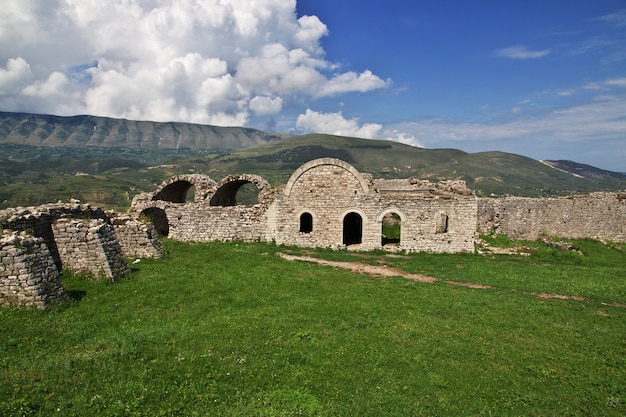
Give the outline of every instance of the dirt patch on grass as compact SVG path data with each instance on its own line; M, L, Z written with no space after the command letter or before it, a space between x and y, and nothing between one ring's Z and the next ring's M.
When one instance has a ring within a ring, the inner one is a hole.
M387 277L398 276L415 281L431 283L439 280L436 278L418 274L412 274L383 265L377 266L356 262L350 262L330 261L308 256L295 256L282 253L277 254L284 259L292 261L296 260L303 261L312 262L323 265L349 270L353 272L370 275Z
M461 286L476 289L488 289L492 288L491 286L477 283L448 280L444 280L437 278L420 274L413 274L394 268L384 265L373 265L357 262L331 261L309 256L305 256L291 255L279 252L278 255L284 259L290 261L305 261L347 270L357 273L374 276L389 277L395 276L419 282L430 283L441 281L451 285ZM554 299L584 301L583 297L577 296L531 292L526 294L533 295L541 299ZM626 305L615 303L610 306L626 307Z
M558 294L553 294L541 293L531 292L530 294L536 296L541 299L558 299L569 300L584 301L584 298L579 296L562 295Z

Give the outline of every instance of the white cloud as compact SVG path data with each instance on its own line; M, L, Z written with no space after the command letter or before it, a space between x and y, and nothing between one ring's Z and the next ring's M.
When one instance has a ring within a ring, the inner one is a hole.
M279 97L274 98L261 96L258 96L251 99L249 105L250 109L258 115L266 115L278 113L282 108L282 104L283 100Z
M317 95L320 96L327 96L356 91L363 92L386 87L390 85L390 81L385 81L375 75L371 71L367 70L360 74L353 72L349 72L338 75L333 78L326 83Z
M499 57L503 57L513 59L523 60L528 59L535 59L540 58L551 54L549 49L533 51L522 45L517 45L510 47L496 50L495 55Z
M23 94L36 97L47 98L61 97L65 96L65 90L69 83L67 77L63 74L59 72L54 72L43 82L37 81L33 84L26 87L22 90Z
M15 59L11 58L7 60L6 69L0 68L0 95L7 95L21 89L21 87L26 81L32 77L30 66L23 58L19 57Z
M317 112L307 109L305 113L298 116L296 126L297 128L302 129L308 132L329 134L343 136L355 137L371 139L377 138L383 126L375 123L370 123L360 124L358 118L348 119L344 118L342 112L330 113Z
M553 109L542 114L527 115L523 113L514 114L514 117L483 122L473 122L436 118L412 122L401 123L386 127L411 135L418 141L429 148L459 148L471 152L494 150L516 153L540 159L572 159L606 168L602 163L622 167L626 150L623 146L626 127L626 97L623 93L597 96L593 102L570 107ZM580 148L588 149L587 154L581 153ZM616 149L622 150L616 154Z
M57 114L87 113L96 115L160 121L178 120L201 123L246 124L253 113L257 116L271 115L281 110L287 101L302 103L322 97L352 92L365 92L385 87L390 84L370 71L328 73L337 69L333 63L326 61L321 39L328 34L328 28L315 16L296 17L296 0L259 0L252 2L241 0L66 0L62 1L4 0L0 17L0 62L7 62L6 69L0 68L0 109L18 111L40 111L44 109Z

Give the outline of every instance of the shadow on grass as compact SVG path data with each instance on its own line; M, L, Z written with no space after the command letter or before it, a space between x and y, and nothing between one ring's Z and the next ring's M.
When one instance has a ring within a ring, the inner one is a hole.
M71 301L81 301L87 294L87 292L83 290L71 290L67 291L69 297Z

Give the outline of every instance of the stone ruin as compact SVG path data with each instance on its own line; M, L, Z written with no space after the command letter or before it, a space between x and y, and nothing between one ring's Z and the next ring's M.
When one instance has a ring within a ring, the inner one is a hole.
M516 239L533 240L546 236L603 240L626 242L626 193L596 193L586 196L558 198L479 198L461 181L444 181L437 183L416 179L377 179L338 159L320 158L309 162L296 169L286 184L273 188L260 176L248 174L230 175L217 182L201 174L181 175L166 179L154 192L138 194L131 203L132 215L122 216L73 201L68 204L52 204L36 207L0 210L0 222L3 232L0 242L0 305L31 305L43 308L69 299L58 273L63 268L101 278L121 277L129 273L128 258L159 257L163 254L159 236L186 241L236 240L273 242L277 244L366 250L379 249L396 251L473 252L480 233L502 233ZM248 184L257 191L255 204L244 205L237 202L238 191ZM391 223L399 228L399 237L388 239L384 228Z
M377 179L368 174L362 173L346 162L332 158L321 158L309 162L296 169L286 184L273 188L261 177L247 174L231 175L217 182L204 175L180 175L167 179L154 192L137 195L130 206L137 215L149 217L160 234L174 239L190 241L233 240L274 242L278 244L317 247L442 252L472 252L479 234L500 233L516 239L535 240L544 235L571 238L588 238L626 242L626 193L596 193L586 196L555 198L479 198L461 181L444 181L437 183L416 179ZM252 184L258 191L258 204L247 206L237 204L237 191L246 184ZM384 226L391 217L400 227L400 238L391 242L384 237ZM186 196L193 187L193 196Z
M27 208L13 208L0 211L0 224L2 228L2 238L0 242L0 305L25 305L43 308L56 303L67 301L68 297L58 273L64 268L99 279L104 278L112 279L130 274L127 258L138 257L161 257L162 247L153 226L95 208L73 201L68 204L59 203Z

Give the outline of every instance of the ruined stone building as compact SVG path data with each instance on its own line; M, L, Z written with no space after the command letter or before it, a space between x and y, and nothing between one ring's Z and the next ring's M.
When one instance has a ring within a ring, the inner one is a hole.
M0 305L32 305L42 308L68 300L59 272L64 268L98 278L116 278L130 273L127 259L133 257L160 257L162 248L158 235L185 241L235 240L272 242L288 245L369 250L376 249L439 252L473 252L479 233L503 233L516 239L534 240L544 235L626 242L626 193L596 193L586 196L559 198L479 198L461 181L444 181L437 183L415 179L377 179L338 159L323 158L308 162L295 170L286 184L273 188L262 177L247 174L231 175L217 182L204 175L182 175L167 179L154 192L140 194L133 199L131 216L107 212L76 201L25 208L13 208L0 211ZM257 202L248 205L238 204L238 193L246 185L256 190ZM390 224L396 228L393 235L388 234Z
M534 240L544 235L605 240L626 241L626 195L618 193L596 193L586 196L559 198L479 198L461 181L444 181L437 183L415 179L377 179L368 174L362 173L346 162L331 157L311 161L296 169L286 184L273 189L262 177L247 174L231 175L217 182L205 175L180 175L168 179L152 193L143 193L133 199L132 208L137 215L149 217L160 233L173 239L193 241L227 240L264 241L308 247L354 248L364 250L383 248L397 250L441 252L473 252L476 236L480 233L504 233L513 238ZM258 203L251 206L238 205L236 197L240 187L252 183L258 191ZM400 239L392 242L384 236L384 223L390 219L400 224ZM193 188L193 199L186 198Z

